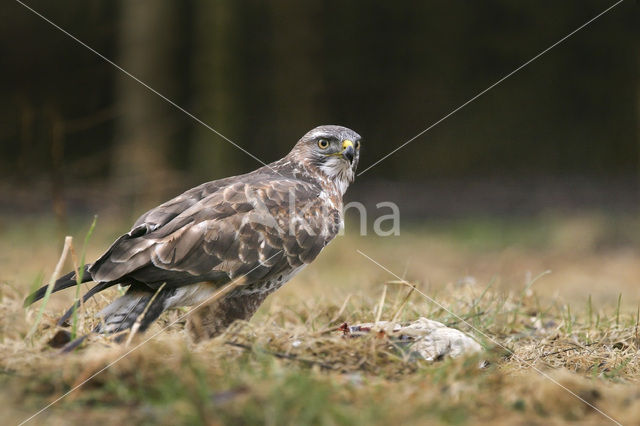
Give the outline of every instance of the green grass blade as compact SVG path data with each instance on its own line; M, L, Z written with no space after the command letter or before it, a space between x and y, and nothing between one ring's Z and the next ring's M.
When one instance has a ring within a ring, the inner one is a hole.
M89 240L93 232L96 225L98 215L95 215L88 231L85 237L82 248L80 262L76 271L76 280L77 278L76 290L73 313L72 314L72 327L71 338L72 340L76 338L77 334L78 316L77 311L80 306L77 304L80 299L80 288L83 281L84 270L86 250Z
M622 293L619 293L616 310L616 328L620 327L619 326L619 320L621 303Z

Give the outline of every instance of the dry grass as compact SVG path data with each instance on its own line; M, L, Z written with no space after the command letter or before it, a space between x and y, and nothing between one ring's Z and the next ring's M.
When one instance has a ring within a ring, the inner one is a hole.
M508 224L486 222L431 225L394 239L343 237L330 246L317 262L269 300L252 321L237 324L220 338L198 344L190 343L182 320L97 376L36 418L37 423L58 424L98 422L112 423L209 424L385 424L464 423L601 424L609 420L540 374L538 369L623 424L634 424L640 417L638 307L639 254L634 247L640 235L627 232L622 237L616 228L636 229L633 219L585 217L566 219L548 218ZM24 339L35 318L35 310L23 311L21 301L39 272L51 273L63 241L47 226L23 221L11 230L3 229L0 220L0 283L0 400L6 408L5 420L18 423L124 354L128 350L97 337L71 355L63 356L48 346L55 318L72 301L74 290L50 298L43 320L32 339ZM384 338L345 339L334 328L344 322L353 323L392 318L398 310L401 321L423 316L450 324L477 337L488 350L478 356L435 363L416 362ZM395 279L355 251L362 250L448 308L444 310L414 292L403 306L409 288L390 284L381 311L378 307L385 282ZM116 234L118 227L99 223L86 255L93 259ZM90 330L93 314L107 301L109 293L88 304L79 317L79 332ZM184 314L184 310L167 313L146 335L136 336L129 349ZM74 231L80 241L89 223ZM455 317L467 318L473 329ZM534 280L547 269L553 271Z

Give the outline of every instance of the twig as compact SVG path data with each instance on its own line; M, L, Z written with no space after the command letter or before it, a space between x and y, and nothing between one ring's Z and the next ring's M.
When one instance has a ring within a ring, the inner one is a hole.
M317 361L304 358L301 358L294 354L289 354L271 351L263 349L257 349L262 353L270 355L280 359L294 360L300 362L311 365L316 365L324 369L331 370L336 370L336 368L332 365ZM230 341L225 341L225 344L243 349L251 352L254 348L248 345Z
M583 349L586 347L592 346L601 343L599 342L593 342L583 345L583 346L568 348L551 352L543 354L537 357L533 357L528 359L523 360L527 362L528 362L550 356L568 352L570 351Z
M35 321L32 327L27 335L27 338L31 338L35 332L42 318L43 313L53 289L63 267L67 257L70 247L72 243L72 236L66 236L62 253L55 268L53 273L50 278L43 300L39 310Z
M444 324L448 327L450 327L457 324L463 320L465 321L469 319L481 316L487 313L485 312L487 311L481 311L474 314L468 315L460 319Z
M380 300L375 320L375 323L378 323L381 317L382 312L387 292L387 284L385 283L382 294Z
M351 292L350 294L348 294L340 309L339 310L329 322L330 324L338 320L342 314L345 310L349 301L352 296Z
M399 315L404 308L415 289L415 285L411 285L411 287L409 291L396 311L392 317L392 322L396 322Z
M342 325L326 328L318 331L309 335L311 337L315 337L333 332L342 330L344 326L345 323L340 324Z

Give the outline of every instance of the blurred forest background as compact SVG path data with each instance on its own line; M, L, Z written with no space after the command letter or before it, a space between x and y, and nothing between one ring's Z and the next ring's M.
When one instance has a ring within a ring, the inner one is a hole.
M30 6L267 163L282 157L302 134L319 124L343 124L363 134L362 170L609 6L612 1L437 1L406 3L358 1L345 2L100 0L50 2L30 0ZM373 205L381 200L397 201L405 219L486 214L529 214L555 209L636 210L639 204L640 140L640 17L638 1L625 2L360 177L347 197ZM252 170L260 164L19 4L5 2L0 37L0 213L6 215L55 214L63 224L69 214L94 212L116 207L131 216L198 183Z
M250 351L215 341L197 346L187 342L176 309L154 326L173 325L123 362L120 349L107 349L98 339L66 358L47 346L59 314L73 303L74 291L61 292L33 309L23 309L24 296L47 281L59 259L64 235L73 235L76 256L92 262L146 209L202 182L251 171L261 164L14 0L0 4L0 401L6 423L21 422L88 381L93 381L36 418L38 424L496 424L600 424L604 418L555 386L560 384L624 423L637 424L639 403L640 207L640 0L627 0L356 179L345 198L368 205L368 228L390 209L376 209L377 202L393 201L401 208L400 237L359 236L354 208L348 212L346 233L293 281L268 300L238 336ZM615 3L611 0L447 0L412 2L370 1L140 0L20 0L266 163L282 158L305 132L320 124L343 124L363 135L360 170L366 168ZM518 355L492 350L481 358L414 367L378 333L356 340L330 334L336 325L395 319L412 321L420 315L469 332L467 318L480 333ZM97 311L121 290L113 288L103 297L92 298L81 311L79 334L91 332ZM555 385L528 371L533 364L552 375ZM416 293L397 284L399 275L417 286ZM100 215L94 233L85 240L94 213ZM76 261L72 252L62 270L70 271Z

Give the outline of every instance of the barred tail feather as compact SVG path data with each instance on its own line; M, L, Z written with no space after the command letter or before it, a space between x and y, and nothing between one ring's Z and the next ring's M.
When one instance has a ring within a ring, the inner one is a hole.
M129 290L126 294L118 298L103 309L98 315L103 319L92 331L94 333L115 335L114 340L121 343L127 334L124 332L133 328L137 322L139 325L137 330L141 332L145 331L162 313L168 306L167 299L172 296L172 291L167 291L155 293L140 291ZM62 349L62 353L69 353L79 346L92 334L90 333L73 340ZM91 289L90 293L101 285L99 284ZM65 315L73 311L73 306ZM100 288L94 292L100 291Z
M165 291L159 291L154 298L154 293L148 292L130 290L124 295L117 299L101 311L98 315L102 317L102 321L93 332L105 334L114 334L123 332L132 328L137 321L140 325L137 331L144 332L162 313L167 307L166 301L171 292Z

